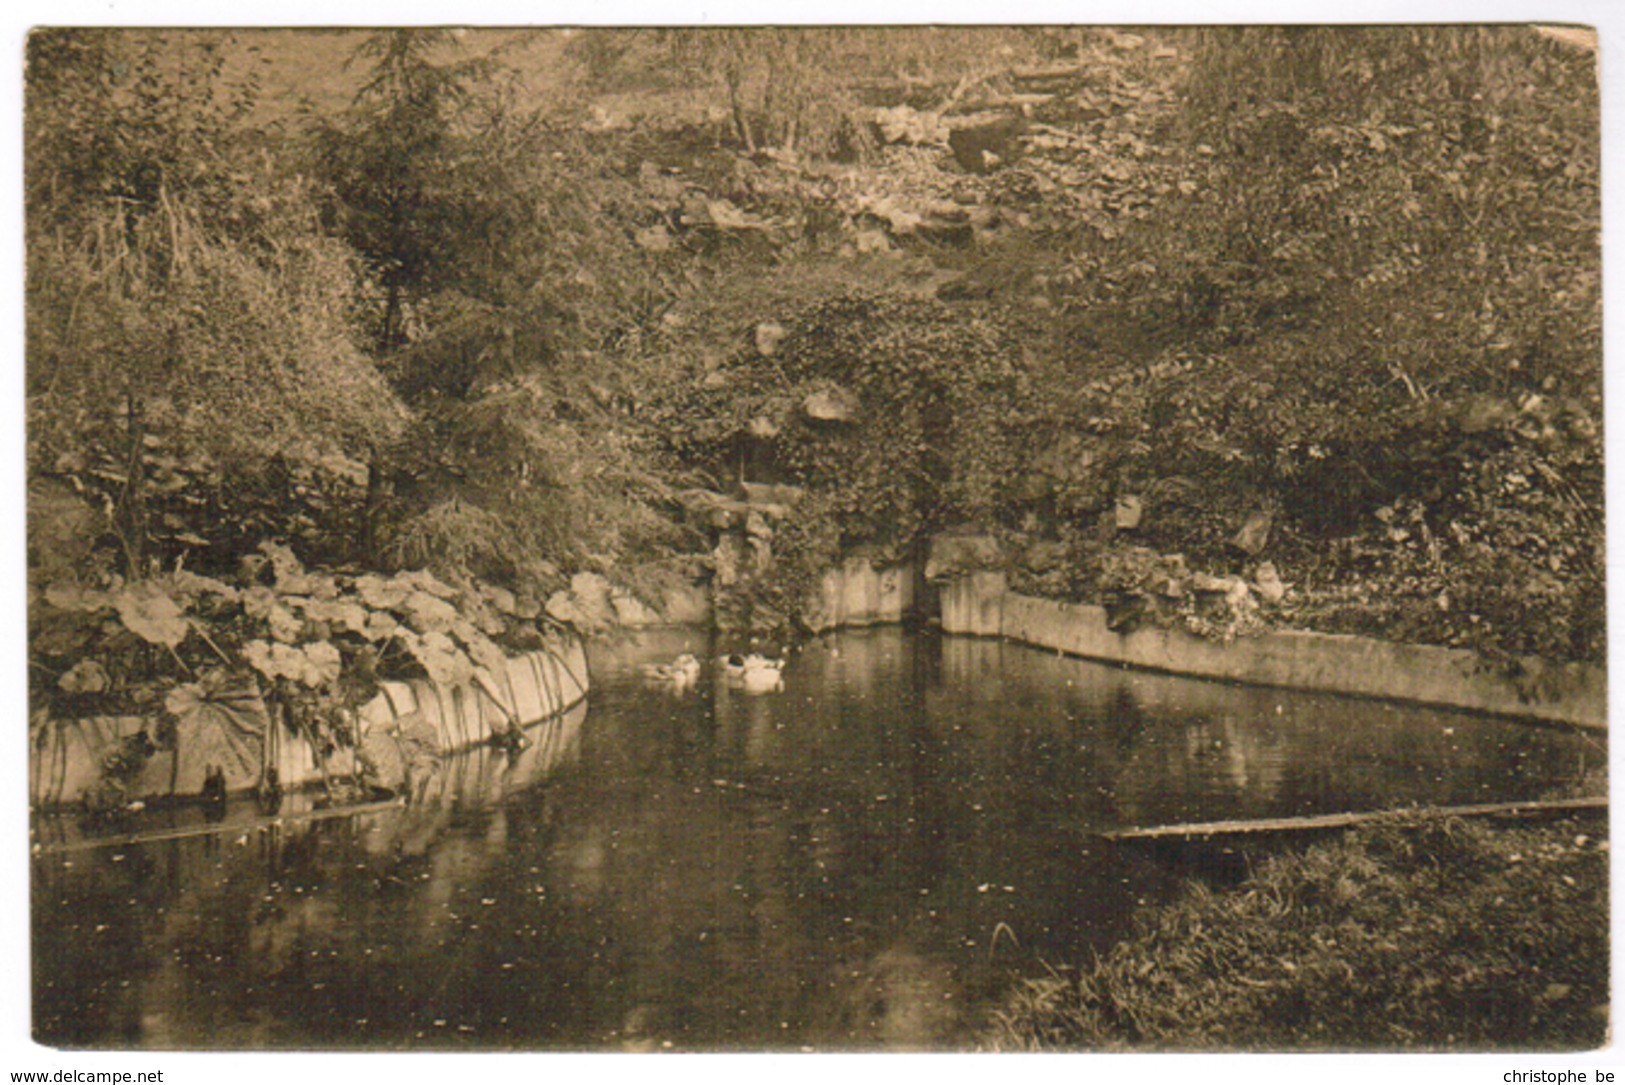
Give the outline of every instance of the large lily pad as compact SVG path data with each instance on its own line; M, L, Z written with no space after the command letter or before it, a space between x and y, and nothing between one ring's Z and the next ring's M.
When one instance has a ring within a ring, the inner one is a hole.
M165 698L165 710L176 719L177 746L191 759L220 764L240 775L252 774L258 769L268 715L257 684L249 675L215 667L196 682L175 687Z
M217 579L201 575L182 569L174 572L162 578L165 586L175 594L184 598L193 599L206 595L218 596L231 602L239 598L241 593L238 589Z
M85 588L70 582L54 582L45 587L44 598L47 603L59 609L91 613L113 605L113 596L108 592Z
M440 684L453 685L467 682L473 675L473 666L467 657L448 636L439 632L430 632L420 636L402 628L399 635L401 642L424 668L430 680Z
M411 618L413 625L425 633L450 631L461 618L455 606L427 592L415 591L405 600L405 607Z
M368 574L357 578L354 583L356 591L367 606L380 610L394 609L402 606L414 589L395 578L386 578Z
M339 601L313 600L302 600L304 614L308 619L324 622L336 628L363 635L366 631L370 612L364 607L355 603Z
M150 643L164 645L172 649L178 646L185 638L189 629L189 623L181 607L161 588L148 582L131 585L115 594L114 603L123 625L133 633Z
M292 645L255 640L243 645L243 655L254 668L269 678L286 678L314 688L325 686L336 680L342 672L342 658L338 650L328 642L316 642L304 645Z

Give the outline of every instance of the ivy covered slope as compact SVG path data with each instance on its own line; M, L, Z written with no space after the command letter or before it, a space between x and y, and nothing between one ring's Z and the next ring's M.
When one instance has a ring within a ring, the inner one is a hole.
M1123 342L1159 342L1143 375L1090 406L1115 432L1115 487L1153 495L1142 530L1151 546L1245 569L1232 534L1253 512L1274 518L1267 554L1296 588L1281 604L1280 618L1321 628L1568 658L1602 659L1602 444L1596 78L1593 58L1522 27L1441 32L1410 30L1212 32L1197 37L1188 86L1190 108L1179 129L1188 168L1179 199L1132 237L1128 279L1072 327L1080 360L1123 355Z
M812 237L768 274L724 276L706 297L680 301L659 338L695 384L657 424L681 457L726 478L741 464L807 488L809 513L774 543L817 554L878 542L894 556L926 530L968 525L999 535L1018 590L1111 603L1115 612L1226 636L1280 624L1474 648L1493 656L1600 660L1604 654L1597 92L1593 55L1528 28L1083 32L1042 60L1011 64L953 103L919 90L877 109L876 148L860 165L799 166L846 216L822 251ZM808 410L817 394L850 400L839 425ZM771 354L749 335L757 321L784 335ZM979 96L1009 127L958 112Z

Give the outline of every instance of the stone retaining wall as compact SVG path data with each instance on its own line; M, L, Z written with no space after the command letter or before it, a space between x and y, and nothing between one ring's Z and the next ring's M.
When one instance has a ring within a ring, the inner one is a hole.
M1220 643L1174 629L1144 628L1125 634L1108 630L1104 608L1029 597L1007 591L1003 574L983 572L957 578L943 587L941 613L944 633L998 636L1087 658L1162 671L1252 684L1322 691L1411 702L1602 730L1607 728L1607 668L1585 664L1558 664L1535 659L1521 660L1523 673L1515 678L1471 651L1391 642L1352 636L1282 630Z
M816 632L842 627L851 627L902 622L913 611L915 604L915 577L912 565L898 565L877 569L863 556L848 557L839 568L826 571L820 580L817 592L807 609L807 625Z
M418 711L439 731L441 751L452 752L487 742L493 734L507 729L509 712L524 726L555 716L583 700L589 684L584 645L578 638L567 638L552 647L509 658L505 674L486 676L503 703L500 708L487 691L474 683L445 687L425 680L384 682L380 693L359 710L363 734L375 727L389 727L400 717ZM77 803L98 778L101 757L109 745L143 729L149 722L139 715L50 721L30 755L30 802L37 808ZM145 799L200 793L207 764L221 759L202 749L177 749L154 754L134 792ZM283 786L296 787L320 780L320 772L308 743L274 729L268 740L267 760L277 768ZM339 749L328 760L328 773L345 776L356 772L353 752ZM236 791L254 786L260 773L228 766L227 787Z

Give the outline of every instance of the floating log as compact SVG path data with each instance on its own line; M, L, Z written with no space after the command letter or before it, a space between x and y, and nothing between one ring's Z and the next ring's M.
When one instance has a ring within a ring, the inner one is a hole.
M1607 797L1588 797L1575 799L1481 804L1447 807L1428 807L1279 818L1178 824L1119 830L1098 834L1103 838L1116 842L1144 840L1188 839L1205 837L1322 830L1351 827L1382 821L1401 822L1415 818L1504 816L1552 816L1607 808Z
M97 837L90 837L66 843L35 846L34 856L46 856L119 846L132 846L204 836L221 835L235 832L241 834L292 823L317 821L368 814L405 807L404 799L395 798L381 801L321 808L239 822L215 822Z

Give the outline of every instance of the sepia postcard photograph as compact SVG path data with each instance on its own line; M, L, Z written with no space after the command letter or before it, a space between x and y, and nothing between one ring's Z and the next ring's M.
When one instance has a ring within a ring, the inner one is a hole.
M1610 1081L1612 1038L1599 29L1571 22L1099 22L564 25L387 22L338 26L122 25L116 6L97 24L38 18L15 34L20 140L18 551L26 549L26 759L17 759L19 1003L3 1069L16 1080L174 1082L234 1077L249 1053L754 1054L826 1078L824 1054L1066 1053L1063 1079L1100 1071L1085 1054L1493 1054L1457 1081ZM978 1076L1031 1062L973 1059Z

